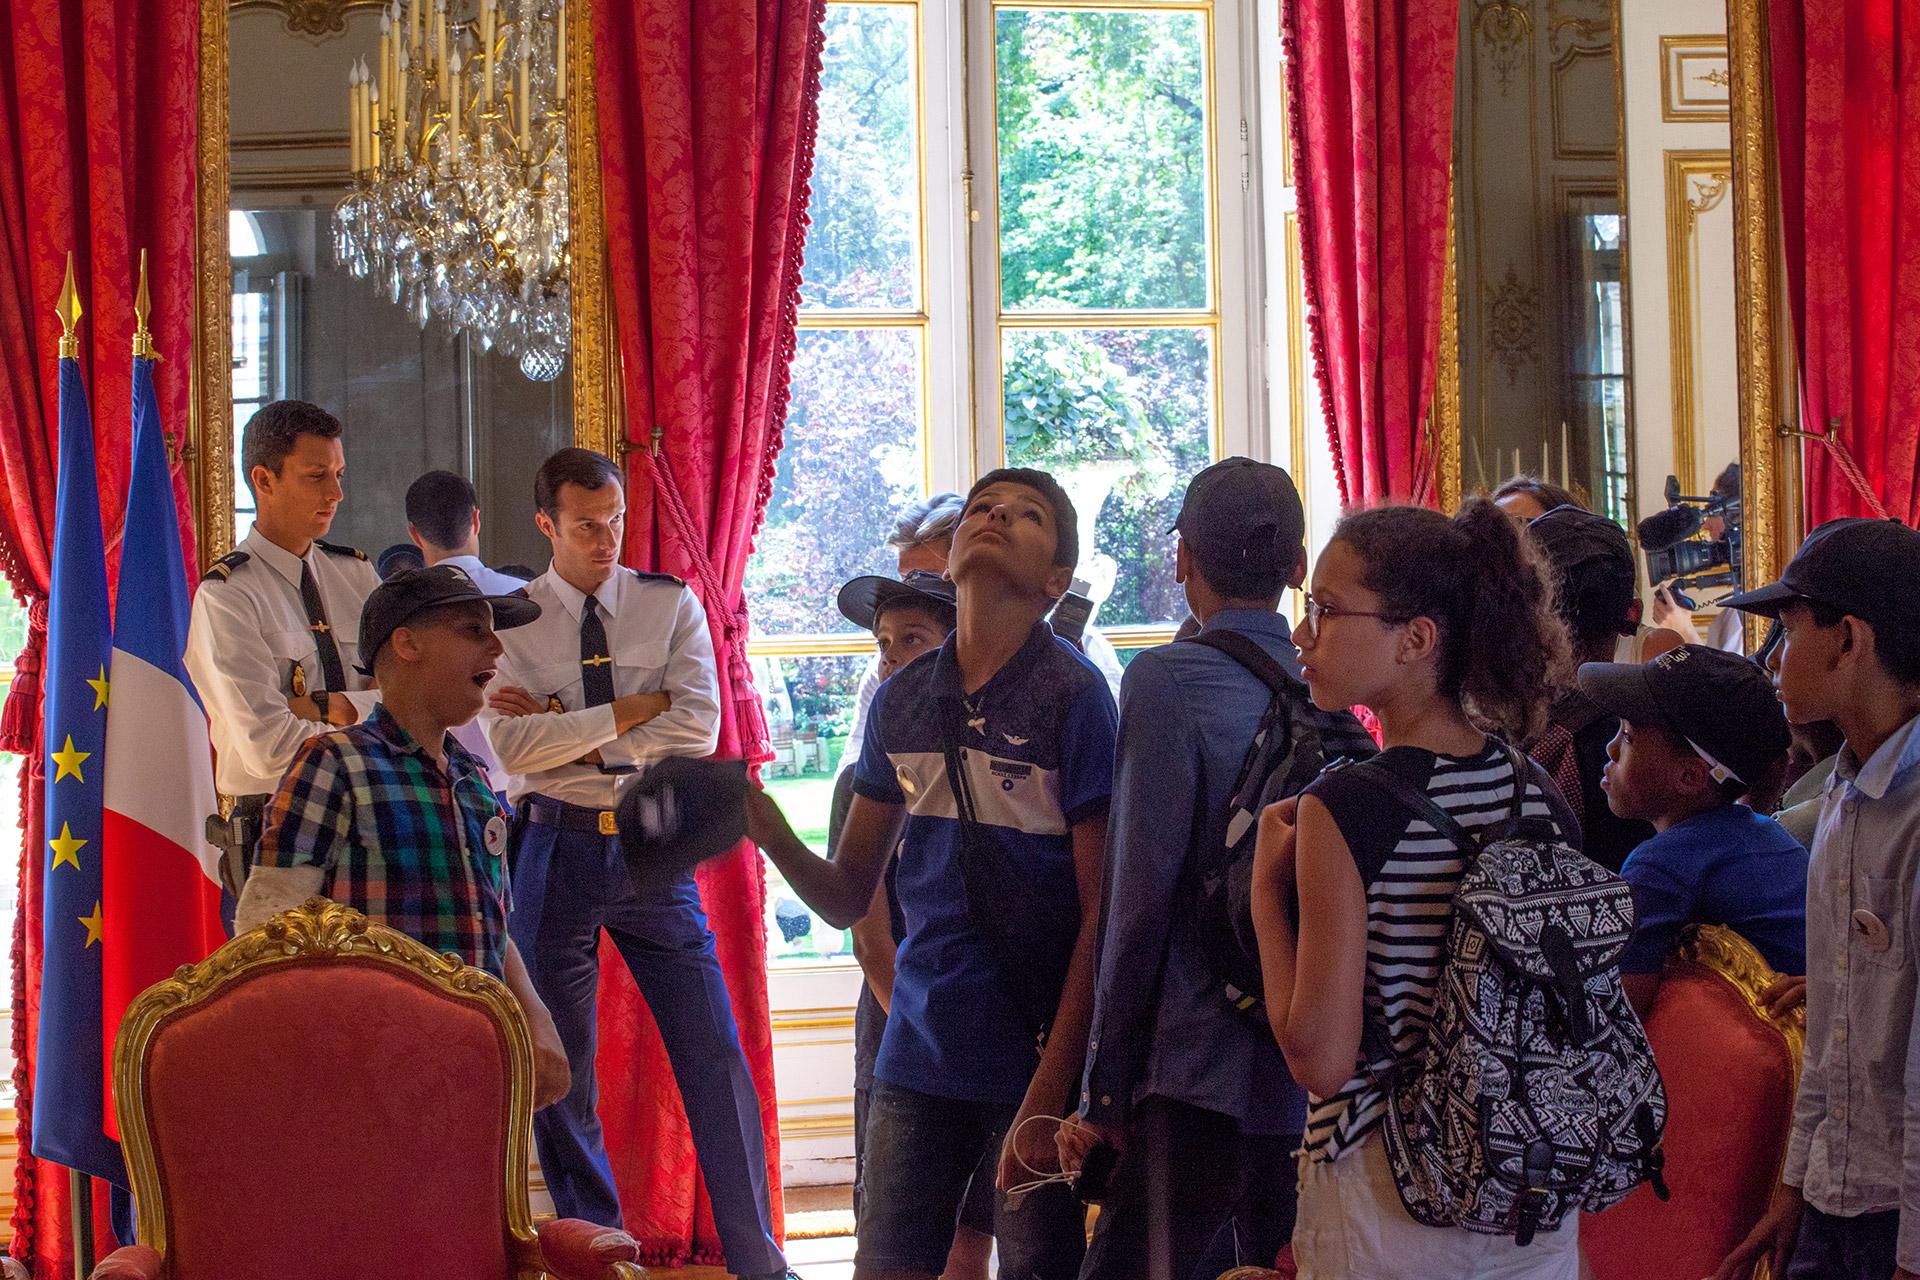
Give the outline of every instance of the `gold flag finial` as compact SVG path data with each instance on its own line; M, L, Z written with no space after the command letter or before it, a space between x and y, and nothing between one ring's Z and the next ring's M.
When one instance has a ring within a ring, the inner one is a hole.
M60 341L59 354L61 358L77 358L79 353L79 342L76 331L79 320L83 313L75 283L73 258L71 250L67 257L65 280L56 308L56 313L63 327L63 335Z
M160 359L152 344L152 336L147 324L150 307L150 298L147 269L147 250L143 248L140 253L138 285L134 305L136 326L132 342L133 357L154 360Z

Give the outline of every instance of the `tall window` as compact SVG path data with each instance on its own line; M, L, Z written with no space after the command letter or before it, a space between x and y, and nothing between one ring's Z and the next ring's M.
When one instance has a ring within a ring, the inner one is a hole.
M835 610L834 588L858 574L895 572L883 542L900 507L933 491L964 491L976 476L999 464L1038 466L1059 475L1081 515L1081 574L1099 605L1095 621L1124 653L1168 638L1187 610L1173 575L1171 525L1186 479L1223 452L1248 450L1250 409L1263 396L1248 318L1247 186L1238 66L1222 75L1218 50L1238 45L1238 6L1189 0L834 0L829 9L803 298L786 433L766 523L748 573L753 655L775 742L767 780L804 837L823 848L829 802L872 644ZM769 936L775 962L845 958L848 938L809 914L776 875L768 896Z

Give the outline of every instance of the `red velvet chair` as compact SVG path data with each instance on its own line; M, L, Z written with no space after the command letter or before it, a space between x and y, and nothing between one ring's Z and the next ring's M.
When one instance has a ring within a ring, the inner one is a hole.
M531 1045L523 1014L502 983L334 903L315 898L141 994L124 1019L115 1050L116 1111L135 1192L141 1246L117 1250L93 1271L94 1280L419 1280L441 1276L480 1280L644 1280L636 1243L623 1232L572 1220L533 1225L527 1192L533 1080Z
M1646 1029L1668 1093L1669 1113L1663 1145L1671 1199L1663 1204L1645 1184L1617 1207L1581 1220L1582 1249L1594 1280L1694 1280L1713 1273L1727 1253L1746 1236L1765 1209L1783 1163L1804 1039L1804 1009L1777 1020L1767 1015L1759 994L1777 977L1751 945L1729 928L1703 927L1687 931L1668 963Z

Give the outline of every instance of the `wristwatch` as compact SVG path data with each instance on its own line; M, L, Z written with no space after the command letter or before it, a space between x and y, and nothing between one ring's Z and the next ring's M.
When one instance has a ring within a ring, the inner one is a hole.
M310 694L322 721L329 721L329 693L325 690L316 690Z

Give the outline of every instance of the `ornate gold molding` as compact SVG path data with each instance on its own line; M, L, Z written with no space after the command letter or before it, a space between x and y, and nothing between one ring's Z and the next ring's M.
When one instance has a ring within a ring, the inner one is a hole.
M1450 190L1448 202L1439 341L1437 346L1435 391L1430 416L1432 427L1430 445L1434 458L1436 495L1442 512L1457 511L1463 497L1463 440L1461 414L1461 367L1459 347L1459 322L1456 208L1450 167Z
M569 10L569 186L572 321L572 388L575 444L623 461L626 433L615 431L614 406L619 365L617 338L612 326L608 290L591 3L575 3Z
M319 43L345 32L348 11L355 9L382 9L386 0L231 0L231 12L266 11L280 13L287 31Z
M1474 18L1474 29L1488 50L1489 62L1501 86L1503 94L1510 88L1513 75L1532 36L1532 18L1526 5L1512 0L1491 0L1479 9Z
M1515 263L1509 262L1504 277L1497 285L1484 279L1480 285L1486 311L1486 336L1489 353L1507 371L1510 386L1516 385L1520 367L1540 360L1537 342L1540 327L1538 287L1521 280Z
M1763 0L1728 0L1728 38L1733 187L1736 351L1743 491L1745 580L1752 585L1772 581L1779 573L1792 533L1788 517L1796 508L1791 496L1782 492L1782 443L1776 431L1783 421L1779 395L1781 362L1791 357L1782 349L1775 255L1779 232L1774 220L1770 95L1766 45L1767 22Z
M194 419L190 425L189 470L193 491L196 540L203 566L225 555L233 545L235 483L231 442L231 275L228 234L230 200L229 163L228 0L201 0L198 147L195 358L192 363Z
M1702 493L1699 454L1696 362L1700 355L1695 338L1701 319L1694 265L1698 255L1696 239L1700 217L1723 204L1731 179L1731 156L1724 151L1669 151L1665 153L1665 212L1669 301L1668 318L1674 472L1686 493Z
M231 941L199 964L180 966L172 978L147 989L129 1007L116 1042L113 1067L116 1111L135 1195L139 1241L165 1255L168 1247L168 1218L164 1192L146 1113L146 1068L154 1040L165 1025L219 995L232 981L262 969L321 960L359 959L403 970L449 999L477 1006L495 1023L504 1042L508 1060L507 1152L504 1164L506 1227L520 1257L539 1256L528 1196L533 1084L532 1046L524 1014L508 988L488 974L464 965L457 956L437 954L413 939L325 898L316 898ZM521 1264L516 1280L541 1280L543 1271Z
M1726 93L1714 93L1714 89L1731 91L1731 75L1728 69L1729 47L1727 37L1715 34L1688 35L1670 34L1660 36L1662 120L1671 123L1715 122L1729 120L1729 101ZM1696 83L1711 87L1704 93L1693 87Z

